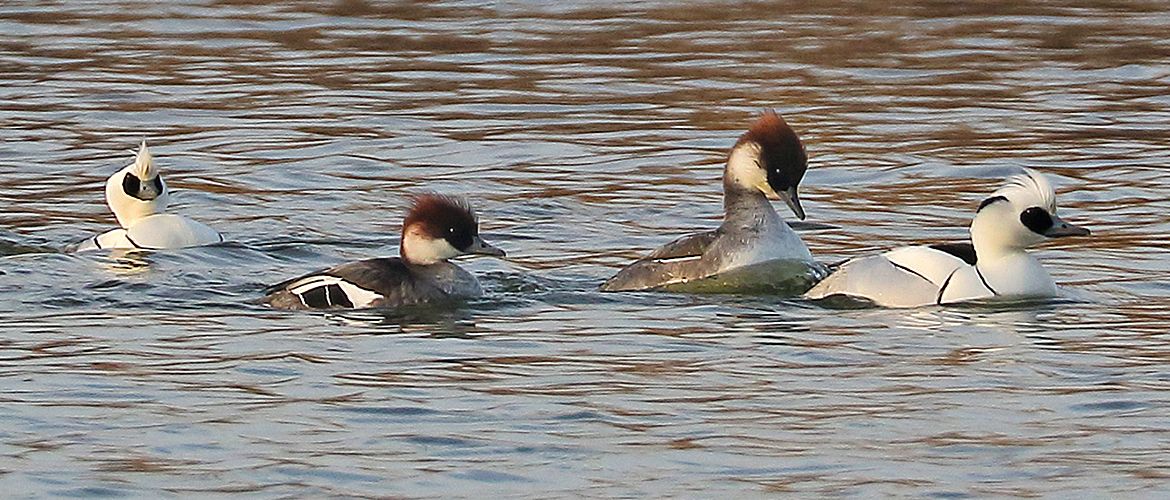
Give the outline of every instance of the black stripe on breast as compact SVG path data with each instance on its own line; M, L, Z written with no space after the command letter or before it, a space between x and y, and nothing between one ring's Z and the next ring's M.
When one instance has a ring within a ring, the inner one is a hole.
M934 283L929 279L920 273L914 270L896 263L892 261L889 262L896 268L912 274L924 280L933 285Z
M956 270L951 272L939 290L938 294L936 298L936 304L941 305L941 300L951 280L958 270Z
M989 284L988 282L982 274L979 268L975 266L976 273L979 278L984 286L995 295L999 295Z
M130 238L128 230L127 229L125 236L125 237L129 243L130 242L133 247L137 249L143 249L146 247L143 247Z
M353 303L338 284L331 284L323 286L315 287L304 292L298 295L303 303L308 307L323 309L335 307L341 307L354 308Z

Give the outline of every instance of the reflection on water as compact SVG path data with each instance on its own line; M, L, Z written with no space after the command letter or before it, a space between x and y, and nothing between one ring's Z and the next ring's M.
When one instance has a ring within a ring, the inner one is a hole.
M604 2L388 3L345 0L336 2L7 3L0 7L0 203L0 399L0 475L11 490L61 496L257 493L267 496L442 496L500 494L623 496L799 495L806 496L1159 496L1165 492L1167 322L1167 154L1170 10L1158 2L777 2L733 3ZM1049 173L1060 193L1061 217L1092 228L1095 237L1054 243L1038 252L1064 291L1061 301L905 311L834 309L770 295L600 294L595 288L619 267L678 235L713 226L721 215L720 162L737 135L765 107L776 107L802 136L812 161L801 194L813 225L798 230L824 263L909 242L962 239L976 204L1021 165ZM351 259L396 254L398 224L413 192L466 193L478 207L485 236L509 252L510 260L472 259L462 263L482 277L488 296L455 309L317 314L275 312L253 302L265 284ZM231 243L172 253L66 255L53 251L114 224L101 192L104 181L143 138L150 141L174 194L172 209L221 229Z

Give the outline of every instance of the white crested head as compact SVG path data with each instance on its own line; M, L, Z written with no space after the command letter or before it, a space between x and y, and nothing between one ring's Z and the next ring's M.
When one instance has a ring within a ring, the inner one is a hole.
M1024 168L1023 173L1010 176L1001 187L990 196L1002 196L1015 203L1044 208L1055 216L1056 210L1056 196L1054 190L1046 177L1031 169Z
M805 214L799 202L797 188L807 168L807 155L799 138L790 126L774 111L766 110L750 129L741 136L730 152L723 180L725 193L736 191L757 191L771 199L779 199L785 201L799 219L805 219Z
M477 254L499 256L505 255L503 251L484 242L478 233L478 220L469 205L462 199L433 194L424 194L416 197L414 203L403 224L400 254L406 262L418 265L432 265L464 254Z
M164 212L169 202L169 193L144 139L137 153L134 161L114 174L107 180L105 192L107 203L115 215L120 225L125 228L134 222L146 216Z
M135 160L132 166L132 171L138 178L146 180L153 179L159 175L158 169L154 162L153 157L149 150L145 140L140 143L140 147L135 156Z
M971 226L972 241L979 255L994 255L1000 252L1021 250L1051 238L1067 236L1081 236L1090 234L1087 229L1069 224L1058 217L1055 192L1046 178L1039 173L1030 169L1024 169L1024 173L1009 177L1003 186L994 192L980 204Z

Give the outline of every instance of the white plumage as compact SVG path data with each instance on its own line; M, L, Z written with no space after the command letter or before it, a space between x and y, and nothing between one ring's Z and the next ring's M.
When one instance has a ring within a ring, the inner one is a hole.
M107 203L115 215L120 227L87 239L75 245L73 249L79 251L110 248L169 249L204 245L223 242L222 235L208 226L180 215L164 213L169 201L169 190L159 171L144 141L141 145L134 162L117 172L107 180L105 190Z
M338 304L348 300L351 308L365 308L373 306L377 302L385 297L373 291L363 288L340 277L325 275L313 275L287 284L286 289L298 298L305 307L311 307L304 298L305 294L316 289L322 289L327 303L332 304ZM329 296L332 290L339 290L345 297L335 297ZM336 289L330 285L337 285Z
M1006 184L981 203L970 227L971 243L906 247L846 262L805 294L806 298L817 299L842 296L868 301L884 307L914 307L933 304L947 304L995 298L1049 298L1056 294L1056 285L1046 270L1026 249L1049 238L1088 235L1089 230L1066 223L1056 215L1055 193L1046 178L1026 168L1024 174L1010 177Z

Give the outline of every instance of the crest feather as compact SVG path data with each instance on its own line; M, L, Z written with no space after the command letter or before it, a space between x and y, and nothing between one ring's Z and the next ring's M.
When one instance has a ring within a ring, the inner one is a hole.
M135 176L144 181L152 179L158 175L158 170L154 163L152 154L149 151L145 140L143 140L136 155L132 170Z
M403 231L415 224L420 224L425 233L434 238L440 238L444 236L441 232L444 228L455 227L469 228L473 234L477 234L478 224L477 217L467 201L462 198L431 193L425 193L414 196L414 202L403 223Z
M1011 176L1007 180L1004 186L998 189L992 196L1003 196L1014 202L1019 202L1042 207L1054 214L1056 210L1056 200L1055 193L1051 185L1043 175L1031 169L1024 168L1024 173Z
M758 148L755 153L759 167L766 171L768 184L777 192L782 192L799 185L807 169L807 155L803 145L796 133L775 110L766 109L749 130L741 136L734 147L733 152L742 147L753 146Z
M758 120L740 138L736 145L746 142L754 142L762 146L777 143L799 143L799 139L794 131L781 116L771 109L766 109Z

